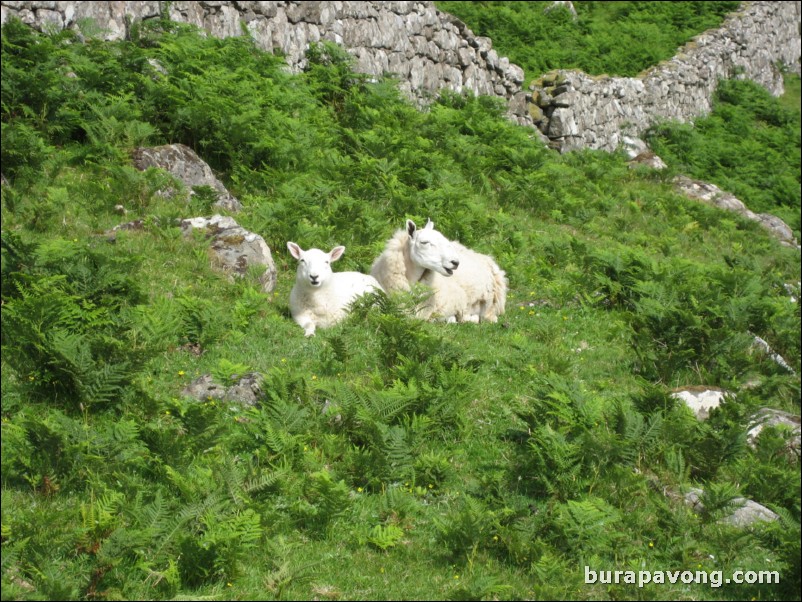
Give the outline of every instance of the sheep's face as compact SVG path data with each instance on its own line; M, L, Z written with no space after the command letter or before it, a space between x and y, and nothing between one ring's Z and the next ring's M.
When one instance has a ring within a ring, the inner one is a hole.
M331 264L342 256L346 247L338 246L328 253L315 248L304 251L295 242L288 242L287 247L293 257L298 260L298 264L296 276L296 282L316 288L322 286L329 280L332 273Z
M409 245L410 257L415 264L425 269L429 269L448 277L452 275L459 265L459 257L452 243L438 231L435 230L433 222L429 221L424 228L417 228L413 221L407 220L407 230L410 236Z

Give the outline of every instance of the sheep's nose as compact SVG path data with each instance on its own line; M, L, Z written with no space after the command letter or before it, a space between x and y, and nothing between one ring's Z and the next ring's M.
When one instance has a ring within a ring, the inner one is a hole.
M453 259L455 260L451 260L451 263L455 269L456 268L459 266L459 260Z

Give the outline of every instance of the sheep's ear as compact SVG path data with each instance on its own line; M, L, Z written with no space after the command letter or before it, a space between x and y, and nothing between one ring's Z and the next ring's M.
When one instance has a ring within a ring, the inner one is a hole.
M343 254L345 250L345 246L336 246L329 254L331 262L337 261Z
M427 218L427 223L424 228L425 229L430 230L434 229L434 223L431 221L432 220Z
M292 256L299 261L303 251L300 246L293 242L287 242L287 247Z
M406 223L407 231L409 235L409 236L413 236L417 228L416 224L411 220L408 219Z

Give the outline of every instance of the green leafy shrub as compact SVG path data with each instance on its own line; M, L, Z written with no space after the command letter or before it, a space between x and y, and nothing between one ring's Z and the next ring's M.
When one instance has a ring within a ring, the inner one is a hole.
M570 541L573 545L581 547L586 555L603 553L616 546L617 532L616 525L620 524L621 518L620 512L603 500L591 497L579 500L571 500L560 506L557 511L556 524L562 533L563 541Z
M719 26L726 14L739 8L740 2L684 2L680 4L629 2L581 2L574 5L577 15L575 20L565 7L550 7L551 2L493 2L437 1L438 8L461 18L477 35L491 37L497 52L524 68L530 79L554 69L579 69L589 74L602 75L635 76L641 71L673 56L678 48L703 31Z
M303 497L293 504L292 511L299 525L307 528L313 533L321 534L347 509L349 497L348 489L343 480L336 481L329 471L320 471L311 475L304 489Z
M490 533L495 522L494 514L486 508L482 501L467 495L460 498L448 511L443 517L435 520L439 540L449 553L455 556L461 556L469 554L473 547L485 545L490 538Z
M388 525L377 525L372 529L368 538L368 542L380 549L385 551L390 548L397 546L404 536L403 530L399 527L395 525L390 524Z
M0 156L3 166L4 174L13 179L19 176L31 178L41 169L54 149L46 143L42 136L30 124L23 122L15 122L9 123L2 121L2 150Z
M48 399L74 409L113 402L122 394L147 356L148 350L131 347L129 340L132 325L121 309L140 300L140 294L133 280L124 273L133 262L102 254L76 241L55 240L45 244L25 247L20 238L9 233L3 237L4 265L4 310L2 316L3 348L13 344L18 351L9 355L9 363L39 399Z
M743 201L749 209L757 213L765 212L778 215L800 236L800 176L798 166L800 162L800 112L787 109L765 89L750 80L728 80L720 82L716 92L712 111L708 116L697 119L692 126L670 123L654 126L646 136L651 148L672 167L693 177L714 183Z

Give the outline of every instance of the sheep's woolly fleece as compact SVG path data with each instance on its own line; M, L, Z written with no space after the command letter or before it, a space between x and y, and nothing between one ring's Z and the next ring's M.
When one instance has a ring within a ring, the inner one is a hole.
M342 256L346 247L339 246L327 253L319 249L304 250L294 242L288 242L287 247L293 257L298 260L296 279L290 295L290 308L294 321L304 329L305 336L313 336L317 328L328 328L343 320L348 314L349 307L354 300L366 293L383 290L381 285L371 276L357 272L332 272L331 264Z
M434 319L452 322L495 322L505 310L507 287L506 275L491 257L476 252L455 241L450 241L435 229L430 220L424 228L418 228L413 221L408 220L405 228L396 232L372 266L371 273L387 292L409 291L416 282L431 288L432 294L418 307L418 316L424 319Z

